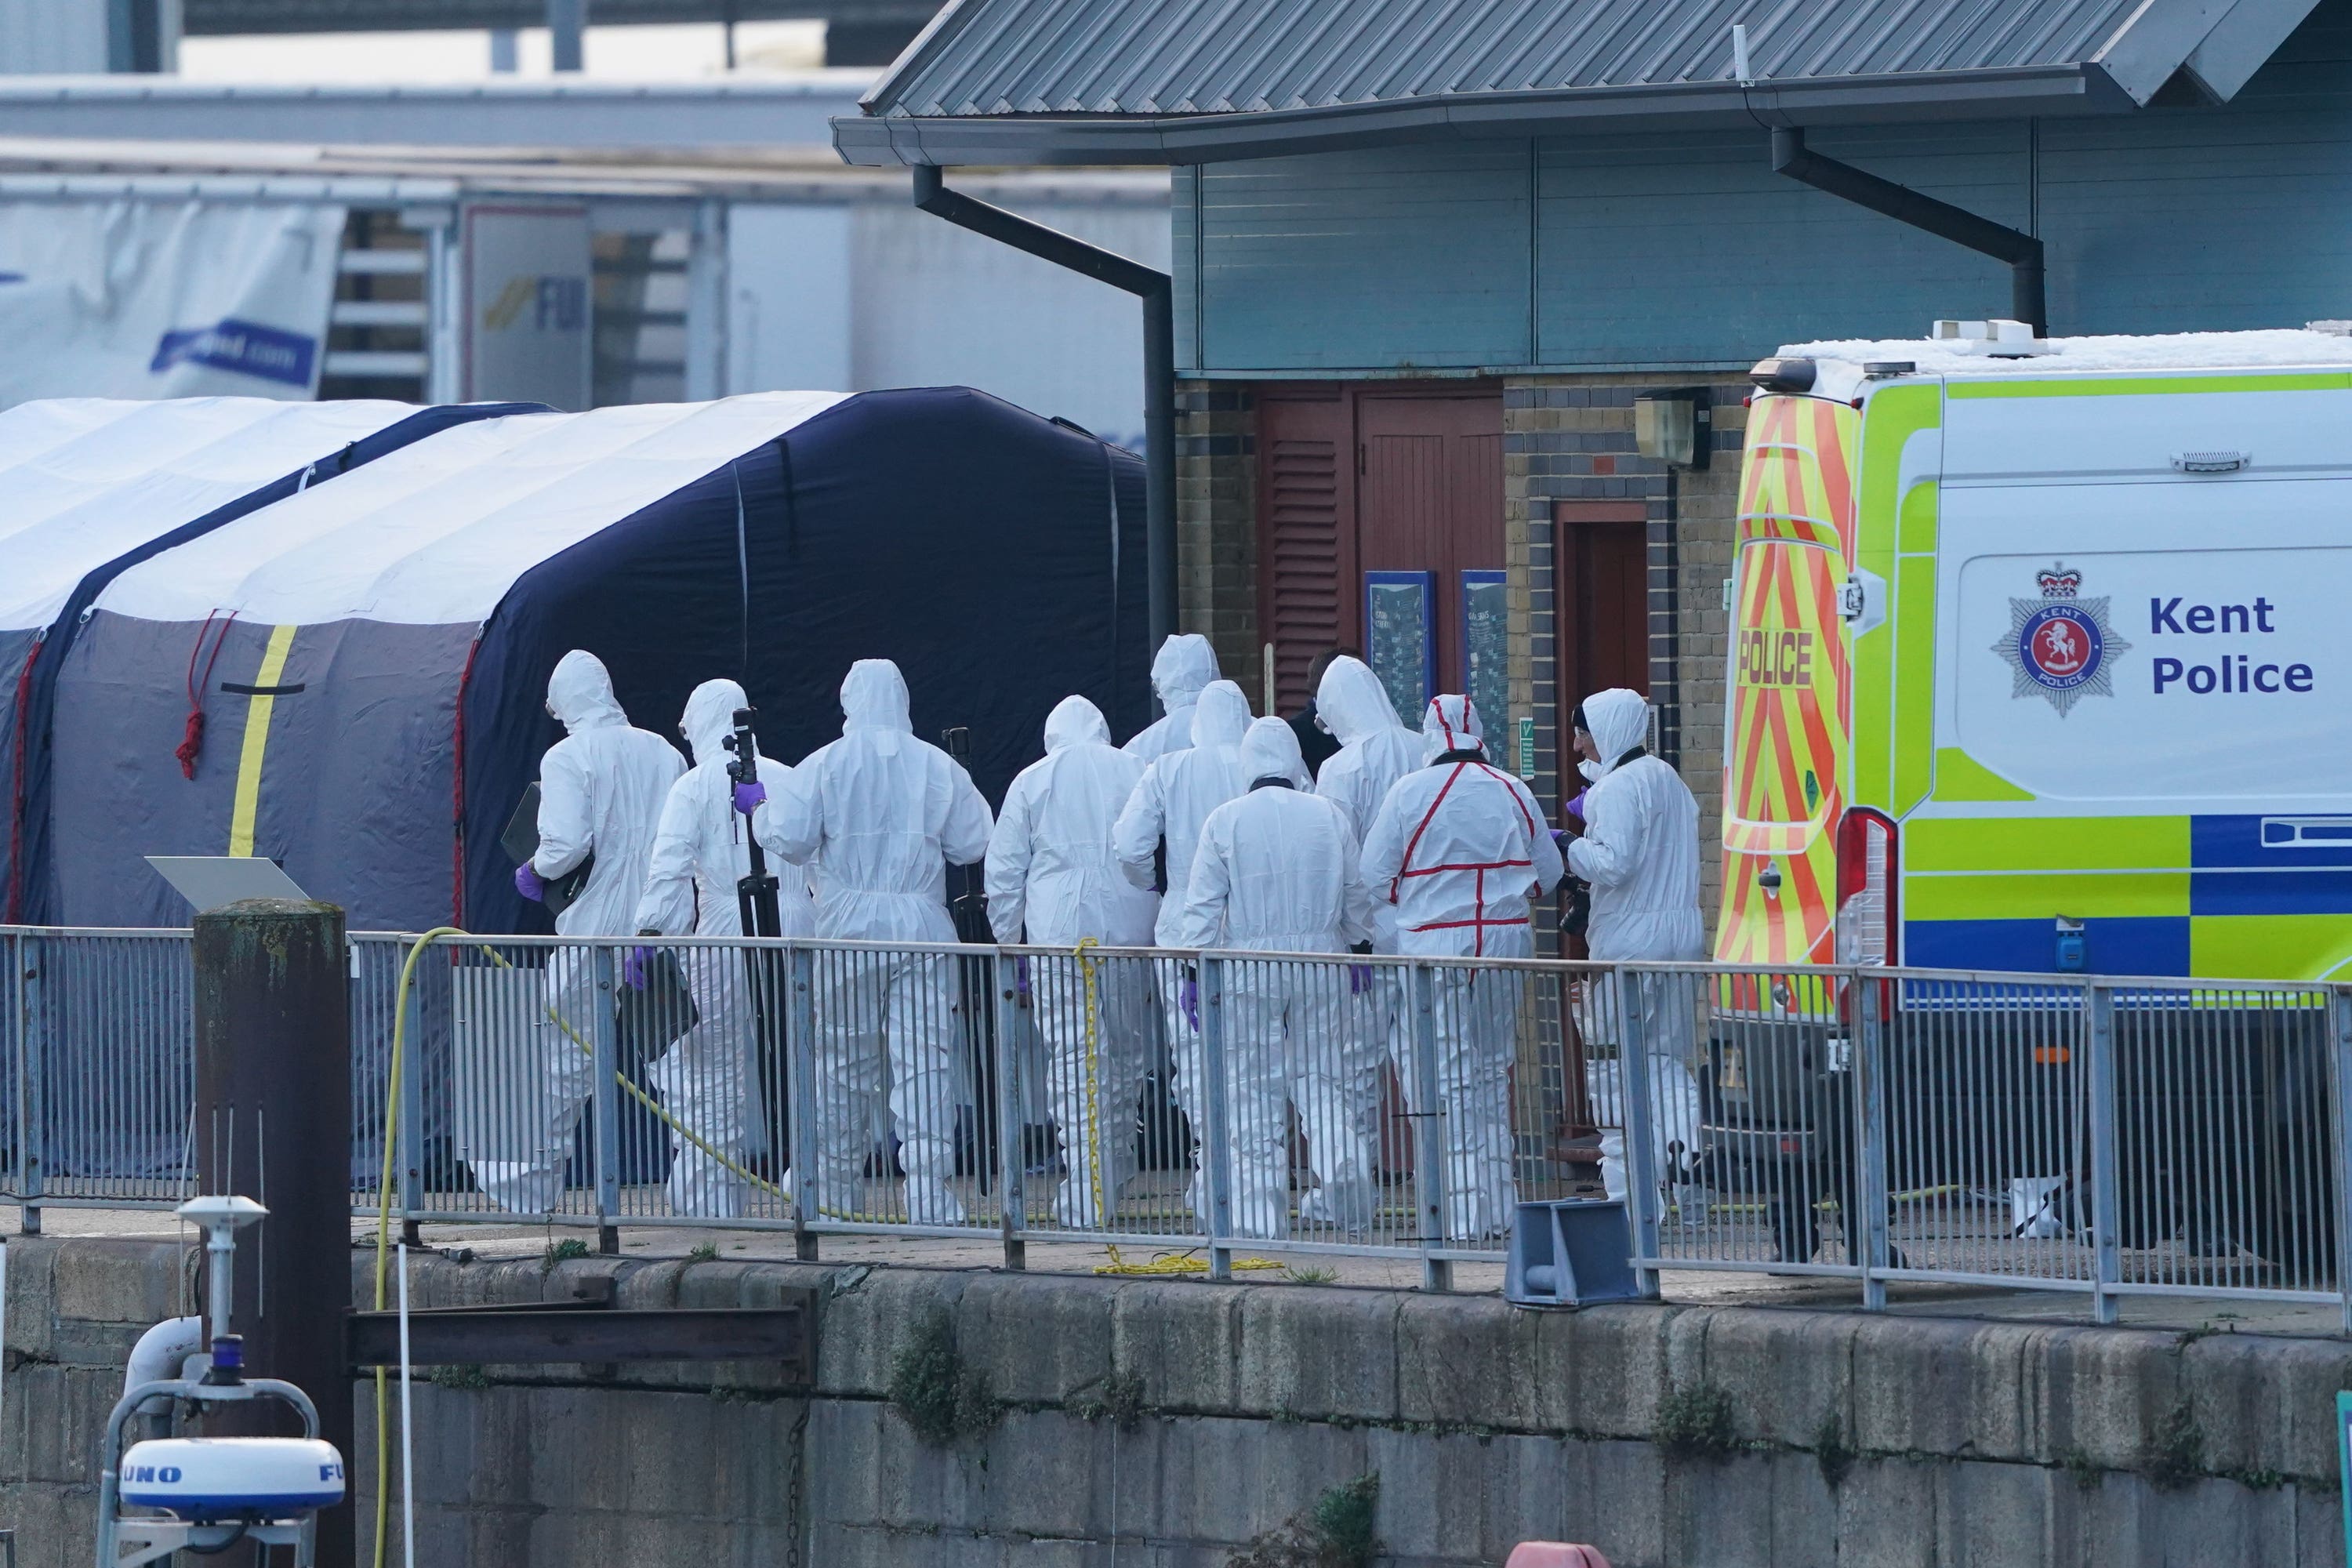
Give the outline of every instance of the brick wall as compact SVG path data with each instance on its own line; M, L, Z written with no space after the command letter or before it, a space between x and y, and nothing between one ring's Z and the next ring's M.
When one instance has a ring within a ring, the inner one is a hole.
M1725 381L1711 387L1714 452L1706 470L1672 470L1635 451L1632 406L1636 392L1689 383L1655 375L1595 374L1512 378L1505 390L1506 538L1513 610L1511 679L1514 714L1533 713L1537 728L1537 794L1549 805L1560 798L1561 738L1556 731L1557 622L1553 501L1638 501L1646 511L1649 550L1651 692L1661 717L1661 753L1679 768L1701 806L1703 908L1712 916L1719 877L1719 808L1727 623L1720 584L1727 574L1746 383Z
M1255 415L1250 387L1225 382L1179 383L1177 397L1177 457L1179 627L1209 636L1224 675L1243 685L1255 712L1263 704L1262 642L1257 622Z

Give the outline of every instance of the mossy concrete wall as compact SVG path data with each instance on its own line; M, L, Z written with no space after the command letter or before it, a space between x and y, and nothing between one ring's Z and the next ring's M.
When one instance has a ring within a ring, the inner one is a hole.
M614 1274L622 1306L767 1305L791 1286L821 1291L817 1384L797 1392L759 1365L467 1368L416 1388L420 1563L528 1568L591 1562L701 1568L1109 1564L1206 1568L1350 1478L1377 1471L1384 1563L1496 1564L1524 1537L1596 1541L1622 1568L1951 1568L2032 1563L2313 1568L2344 1563L2333 1419L2334 1391L2352 1384L2352 1346L2339 1341L2174 1333L1759 1309L1628 1307L1538 1316L1485 1299L1289 1285L695 1261L453 1262L433 1257L415 1265L419 1306L567 1298L587 1275ZM31 1239L12 1244L0 1507L27 1568L89 1561L93 1451L130 1339L180 1303L183 1255L165 1244ZM893 1403L893 1366L927 1324L945 1321L961 1361L997 1404L993 1424L941 1447L921 1440Z

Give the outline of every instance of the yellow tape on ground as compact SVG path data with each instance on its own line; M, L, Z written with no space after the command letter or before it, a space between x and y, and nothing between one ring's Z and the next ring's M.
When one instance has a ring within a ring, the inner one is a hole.
M254 855L255 834L263 767L275 698L265 691L249 697L234 800L227 855L248 858ZM291 624L273 627L254 685L266 689L279 684L297 627Z

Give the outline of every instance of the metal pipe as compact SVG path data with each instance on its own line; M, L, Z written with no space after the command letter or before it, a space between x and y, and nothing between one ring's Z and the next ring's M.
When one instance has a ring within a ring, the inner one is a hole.
M2039 237L2021 232L1843 163L1807 150L1801 128L1775 128L1770 135L1773 171L1895 219L2010 264L2012 276L2012 318L2031 324L2036 336L2047 336L2043 243Z
M546 14L551 35L552 70L561 73L575 73L583 70L584 60L583 37L587 20L588 0L547 0Z
M918 165L913 170L915 204L919 208L970 230L1138 296L1143 301L1146 445L1147 564L1150 646L1154 649L1177 629L1177 562L1175 521L1173 290L1170 275L947 187L938 165Z

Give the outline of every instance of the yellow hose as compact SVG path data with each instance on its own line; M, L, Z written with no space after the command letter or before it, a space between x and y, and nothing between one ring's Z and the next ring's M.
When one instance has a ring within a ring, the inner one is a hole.
M1072 952L1082 971L1085 1003L1086 1108L1089 1176L1097 1221L1108 1229L1111 1216L1101 1176L1102 1125L1099 1104L1098 1065L1099 1013L1096 962L1088 951L1099 945L1097 938L1084 937ZM1198 1248L1158 1255L1147 1262L1129 1262L1115 1244L1105 1244L1110 1261L1093 1269L1097 1275L1173 1275L1208 1272L1211 1264L1196 1256ZM1252 1258L1232 1259L1233 1269L1281 1269L1286 1266L1272 1259Z

